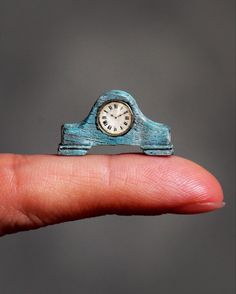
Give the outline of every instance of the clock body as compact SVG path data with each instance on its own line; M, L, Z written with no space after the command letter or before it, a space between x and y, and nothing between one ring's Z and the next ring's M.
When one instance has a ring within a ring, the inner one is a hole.
M111 90L101 95L96 101L88 115L83 121L76 123L67 123L62 126L61 142L58 149L58 154L63 155L85 155L91 147L101 145L134 145L138 146L148 155L169 155L173 154L173 146L171 142L170 129L166 124L155 122L149 119L142 113L133 97L127 92L119 90Z

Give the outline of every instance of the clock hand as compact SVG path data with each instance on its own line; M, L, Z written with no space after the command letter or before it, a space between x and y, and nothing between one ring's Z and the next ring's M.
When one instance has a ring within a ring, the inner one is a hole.
M118 116L112 115L114 114L109 114L110 116L115 118L116 120Z
M108 111L104 110L104 112L106 112L109 116L117 118L115 117L117 116L113 116L115 115L109 113Z
M125 111L125 112L117 116L117 118L129 112L127 111Z
M105 113L109 116L114 117L112 113L111 115L108 111L104 110ZM106 119L107 117L105 115L101 118Z

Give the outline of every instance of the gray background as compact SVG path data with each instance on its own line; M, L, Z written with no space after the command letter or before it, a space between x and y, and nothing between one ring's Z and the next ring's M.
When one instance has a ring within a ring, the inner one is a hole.
M149 118L167 123L171 126L176 153L202 164L218 177L223 186L227 205L223 210L208 214L189 216L166 215L159 217L126 217L110 216L78 221L7 236L0 239L0 294L17 293L137 293L215 293L234 293L235 227L234 205L235 191L235 159L234 66L234 1L219 0L151 1L103 1L16 1L0 0L0 152L33 153L55 153L60 139L60 125L65 122L83 120L97 97L106 90L116 88L126 90L134 94L141 109ZM93 149L93 152L107 152L138 151L137 148L124 147L106 148Z

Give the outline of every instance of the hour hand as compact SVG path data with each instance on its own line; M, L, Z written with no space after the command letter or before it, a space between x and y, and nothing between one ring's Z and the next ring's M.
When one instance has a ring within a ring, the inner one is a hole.
M103 111L108 115L112 117L116 117L114 115L110 113L106 110Z

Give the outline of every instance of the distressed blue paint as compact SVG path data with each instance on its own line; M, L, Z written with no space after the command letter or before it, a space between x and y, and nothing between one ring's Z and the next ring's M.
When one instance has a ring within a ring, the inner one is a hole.
M140 110L134 98L129 93L119 90L112 90L105 93L98 98L87 117L81 123L67 123L62 126L62 138L58 150L58 154L63 155L85 155L91 147L101 145L133 145L140 146L144 153L148 155L169 155L173 154L173 145L171 144L170 129L167 125L155 122L147 118ZM114 137L104 133L99 129L96 122L97 118L97 113L100 107L103 103L115 99L117 99L128 103L132 110L134 115L134 122L132 128L124 135Z

